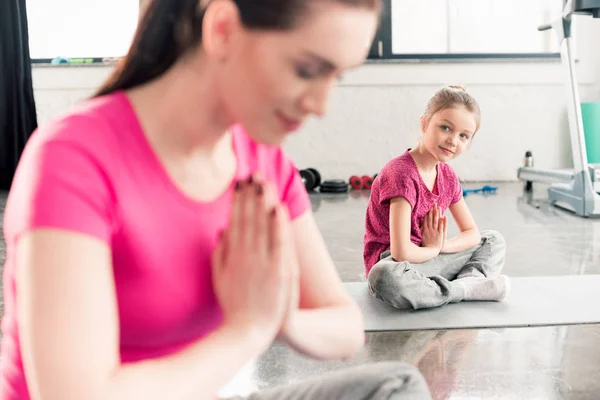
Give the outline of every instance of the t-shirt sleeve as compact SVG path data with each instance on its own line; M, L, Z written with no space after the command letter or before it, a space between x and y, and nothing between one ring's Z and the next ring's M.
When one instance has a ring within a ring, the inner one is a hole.
M108 242L112 236L114 202L110 182L102 164L92 152L83 145L66 141L55 140L42 143L37 142L25 150L22 157L14 179L7 207L7 229L16 237L25 231L37 228L55 228L87 234Z
M450 204L455 204L459 202L463 197L463 190L462 186L458 177L452 168L448 167L449 173L449 179L450 177L452 183L451 186L453 190L452 191L453 194L452 197Z
M414 180L409 176L395 176L395 174L387 173L383 173L376 176L379 181L379 202L382 204L389 201L394 198L401 197L405 198L414 209L417 197L417 189Z
M310 198L302 180L297 167L285 154L282 150L278 150L276 156L279 169L278 174L280 181L279 185L281 193L280 195L282 202L286 204L290 217L292 220L300 216L311 207L311 203Z

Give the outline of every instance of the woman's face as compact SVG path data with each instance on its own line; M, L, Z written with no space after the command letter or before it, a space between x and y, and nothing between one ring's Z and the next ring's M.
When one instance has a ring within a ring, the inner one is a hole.
M377 26L378 16L377 11L328 1L320 4L309 5L308 13L293 30L281 31L251 31L244 29L241 25L230 27L224 22L221 29L230 31L226 38L222 36L218 43L226 48L215 63L215 74L222 104L230 118L243 125L251 136L258 142L274 145L281 143L289 133L296 132L310 115L323 116L326 111L328 96L332 86L346 69L355 67L363 63L371 46ZM209 29L219 29L217 24L211 24Z

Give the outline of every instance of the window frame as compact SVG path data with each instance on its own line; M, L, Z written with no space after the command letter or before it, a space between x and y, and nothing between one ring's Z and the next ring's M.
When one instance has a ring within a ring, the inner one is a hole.
M391 0L382 0L383 6L380 23L367 58L367 63L382 62L455 62L478 61L546 61L559 60L561 56L559 52L521 53L442 53L394 54L392 50L392 31ZM60 66L109 65L115 64L121 57L72 57L69 64L52 64L53 58L31 58L31 64L36 65L47 65ZM147 0L139 0L140 10Z
M425 62L434 62L432 61L447 62L484 61L526 61L537 60L542 61L559 60L561 56L559 52L519 53L423 53L413 54L409 53L399 54L394 54L392 50L392 25L391 4L392 0L382 0L383 6L379 26L367 58L367 62L416 62L420 61Z
M53 65L60 66L67 65L74 66L106 64L112 64L120 59L121 57L74 57L69 59L71 63L54 64L52 63L54 59L48 58L31 58L31 63L35 65Z
M82 56L78 57L68 57L70 63L63 63L53 64L53 58L30 58L31 66L50 66L54 67L75 66L91 66L114 65L124 56L89 57ZM138 0L138 4L140 12L148 0ZM30 29L28 25L28 32Z

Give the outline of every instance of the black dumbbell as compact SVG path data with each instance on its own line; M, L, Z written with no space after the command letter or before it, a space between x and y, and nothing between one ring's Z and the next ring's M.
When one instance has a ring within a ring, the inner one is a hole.
M316 169L312 168L307 168L299 171L303 182L307 191L313 191L321 185L321 175Z
M315 184L315 188L320 186L321 184L321 179L322 179L320 174L316 169L312 168L308 168L307 170L311 172L312 172L316 179Z

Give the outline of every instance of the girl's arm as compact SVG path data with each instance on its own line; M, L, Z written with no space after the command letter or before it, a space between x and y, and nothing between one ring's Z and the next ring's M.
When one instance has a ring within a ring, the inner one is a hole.
M269 344L257 329L225 325L207 337L174 355L125 365L121 364L119 356L119 334L118 311L112 271L110 248L103 242L89 236L56 230L40 230L22 235L16 250L17 270L17 304L23 360L32 399L57 400L118 400L141 399L149 400L176 399L214 399L215 394L249 361L267 348Z
M292 226L295 247L299 268L299 308L293 311L283 329L282 338L292 347L299 352L318 359L339 359L351 357L361 349L364 344L364 330L362 314L357 305L344 289L335 267L311 212L307 212L293 221Z
M479 230L465 201L464 198L458 202L450 206L449 208L456 222L460 232L457 236L446 240L441 251L443 253L457 253L471 248L480 243L481 238Z
M389 223L390 231L390 244L392 257L397 261L407 261L411 263L420 263L425 262L434 258L440 253L440 247L436 246L417 246L410 240L411 230L411 216L412 208L409 202L403 197L398 197L390 200L390 219Z

